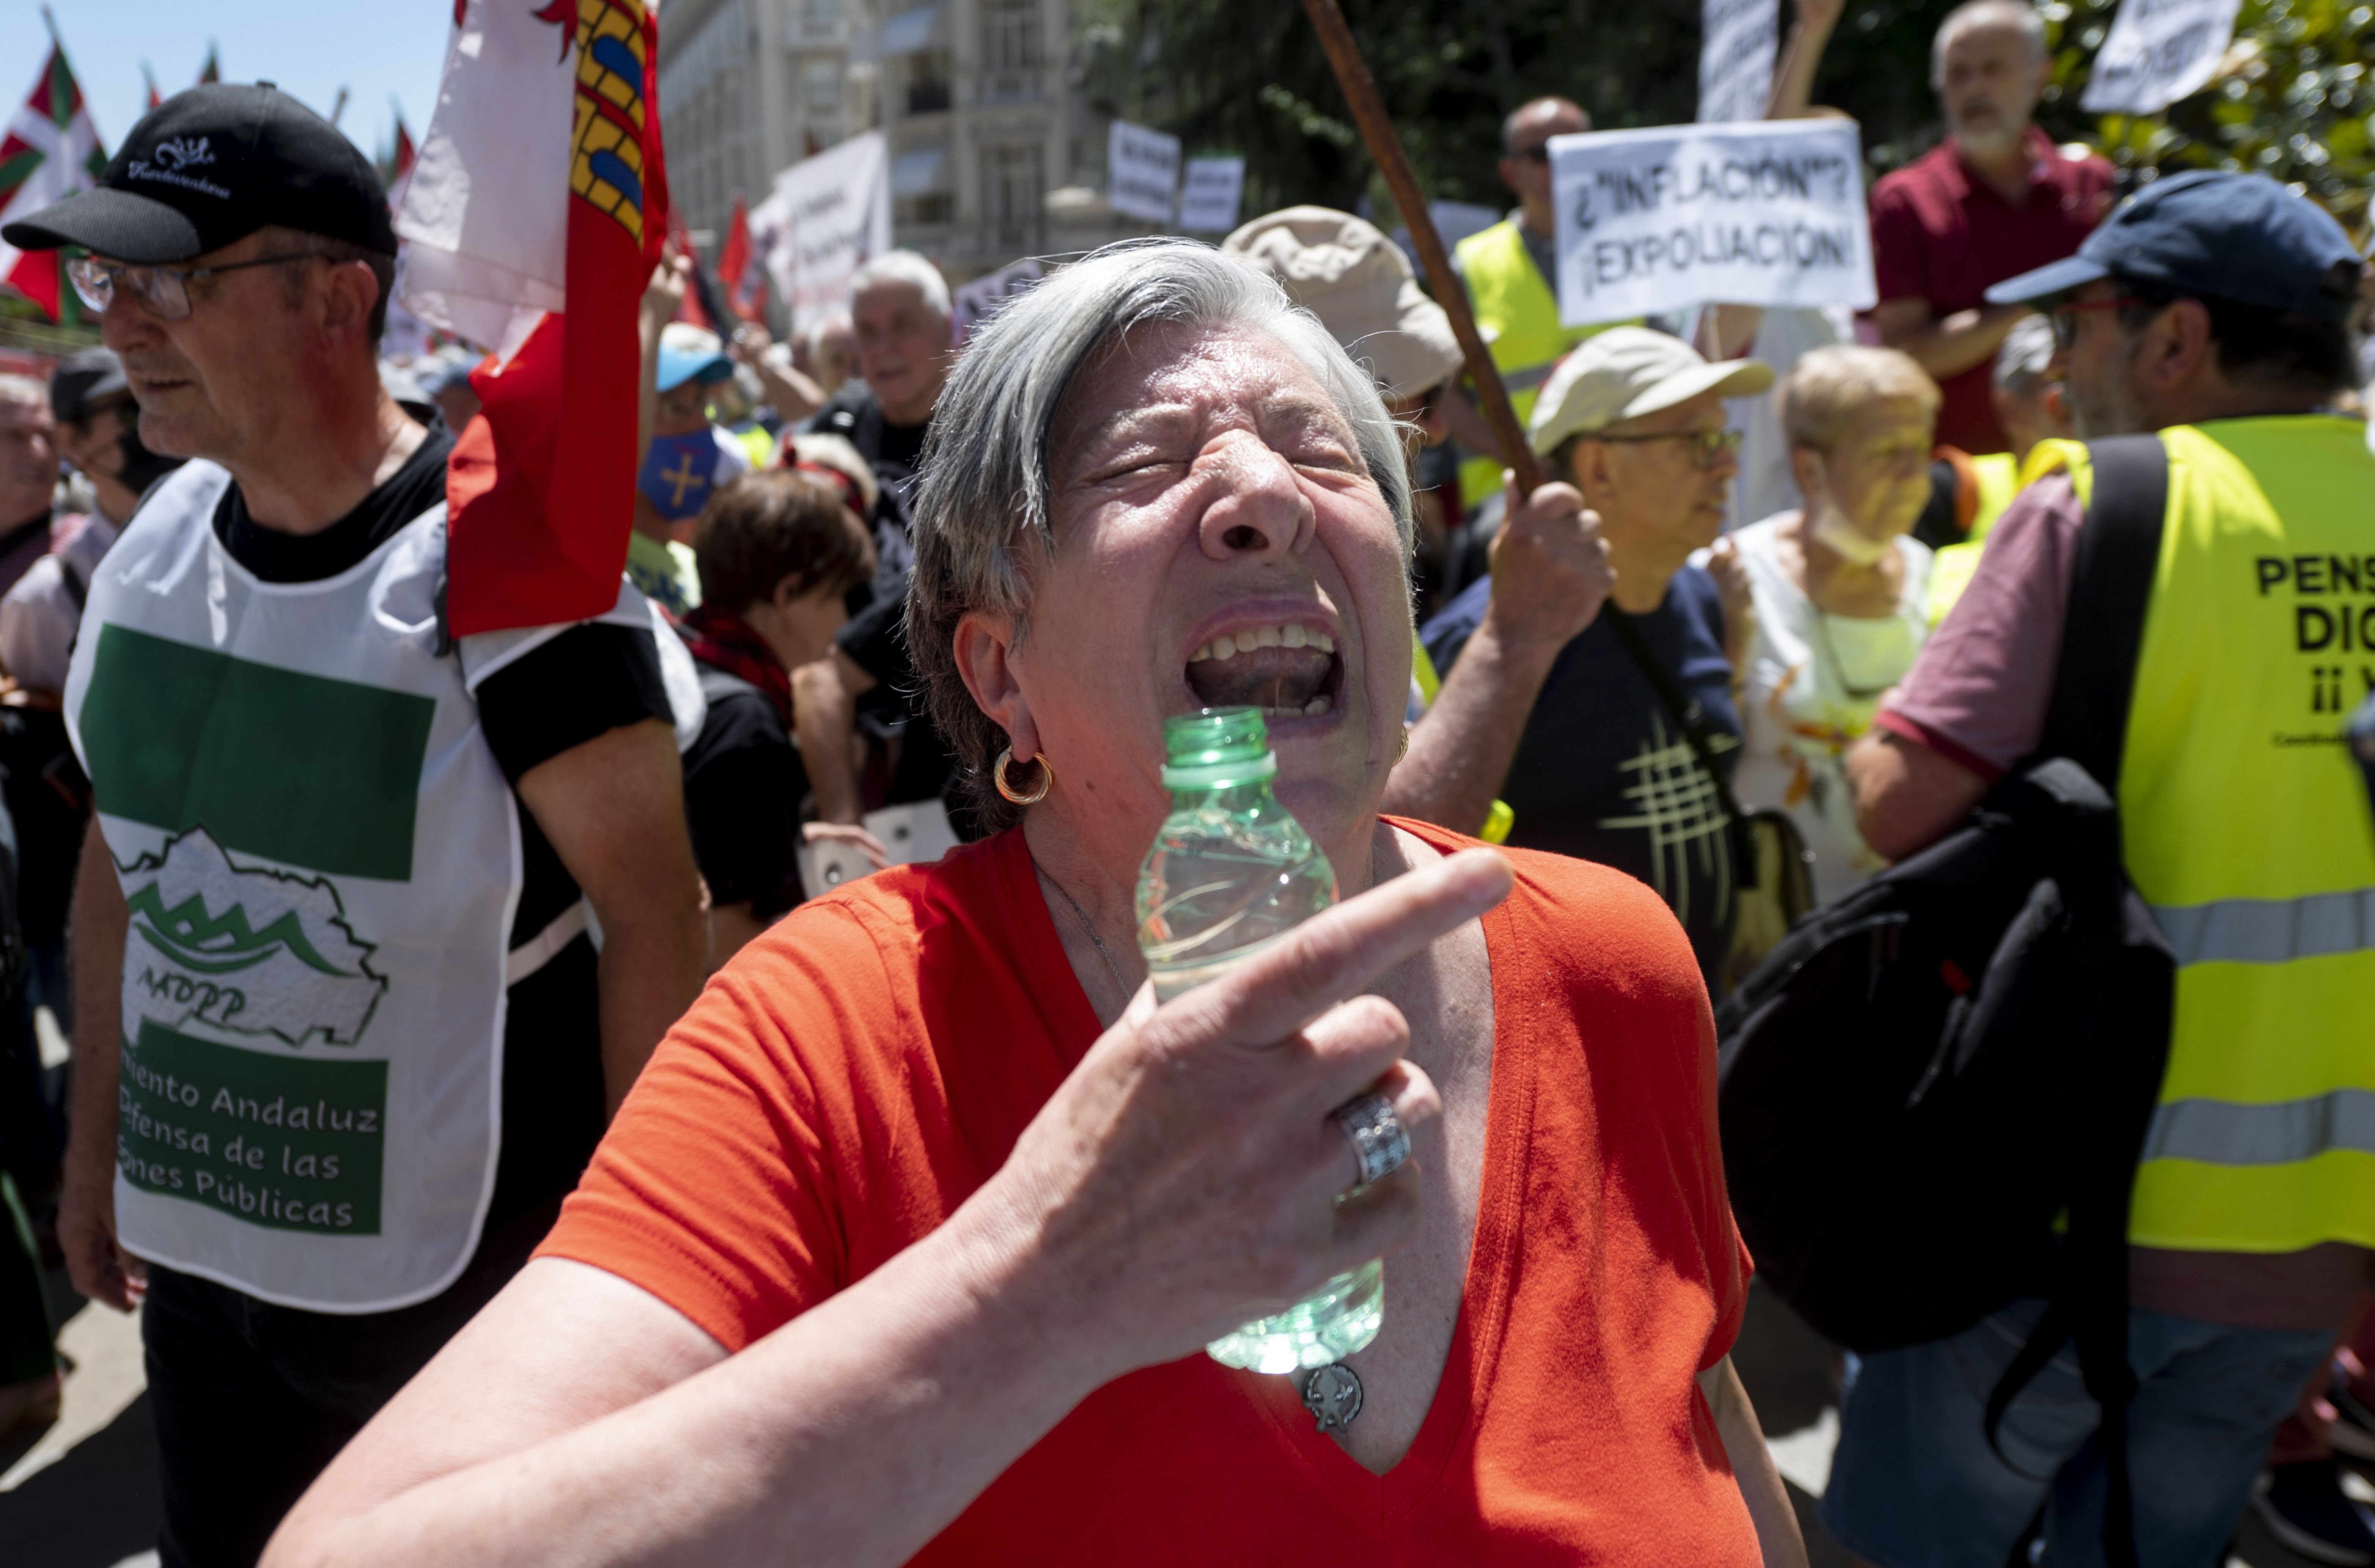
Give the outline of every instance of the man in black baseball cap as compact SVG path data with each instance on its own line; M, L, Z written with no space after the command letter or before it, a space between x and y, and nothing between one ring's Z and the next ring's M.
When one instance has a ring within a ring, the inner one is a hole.
M2044 441L2029 455L2031 481L1994 526L1971 583L1849 758L1860 823L1874 850L1902 859L1940 838L2042 743L2083 543L2090 603L2145 603L2133 642L2097 652L2080 675L2122 725L2112 758L2126 873L2174 951L2178 973L2158 1105L2134 1167L2127 1253L2128 1355L2140 1384L2125 1417L2135 1558L2145 1564L2217 1561L2247 1503L2292 1389L2322 1386L2330 1349L2375 1260L2375 1162L2345 1109L2367 1096L2367 992L2375 933L2350 914L2375 908L2375 837L2344 732L2346 714L2374 680L2375 464L2361 419L2334 411L2355 375L2350 332L2364 264L2333 217L2265 177L2196 171L2150 183L2066 259L1996 286L1991 301L2038 306L2051 319L2084 444ZM2100 1562L2111 1488L2077 1373L2046 1372L2014 1397L1989 1445L1987 1396L2034 1318L2008 1311L1953 1338L1868 1356L1848 1397L1823 1515L1835 1535L1877 1562L2001 1561L2039 1512L2046 1562ZM2333 1519L2350 1517L2329 1460L2322 1471L2279 1479L2259 1506L2298 1508L2322 1483ZM2375 1539L2362 1529L2326 1561L2367 1561Z
M140 120L100 175L96 189L74 195L0 231L10 244L28 251L76 245L130 264L186 263L273 224L293 228L393 257L396 248L385 192L362 152L314 112L269 84L216 84L179 93Z
M77 1288L118 1311L141 1299L149 1406L158 1438L165 1568L249 1564L324 1463L523 1265L579 1175L637 1068L702 984L707 937L683 812L673 689L697 730L697 678L632 588L591 621L451 639L441 634L450 431L412 419L383 389L375 356L396 250L383 190L360 152L305 107L265 85L196 88L147 116L93 190L8 226L12 243L89 248L67 269L122 365L148 448L191 459L150 490L93 574L63 695L96 801L70 915L79 1008L59 1236ZM264 1119L234 1123L242 1094Z

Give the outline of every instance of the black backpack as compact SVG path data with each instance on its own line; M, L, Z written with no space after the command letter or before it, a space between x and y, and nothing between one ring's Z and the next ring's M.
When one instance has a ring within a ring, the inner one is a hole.
M2123 1416L2134 1385L2126 1362L2126 1240L2131 1188L2165 1067L2176 968L2170 949L2122 871L2115 796L2134 666L2166 506L2167 456L2156 436L2094 445L2095 501L2081 533L2052 704L2039 754L1993 790L1960 829L1806 920L1719 1009L1721 1140L1735 1215L1762 1278L1821 1334L1862 1352L1952 1337L2016 1299L2043 1296L2050 1308L1990 1400L1989 1439L2014 1396L2074 1333L2088 1391L2100 1404L2112 1491L2106 1529L2112 1562L2133 1562Z

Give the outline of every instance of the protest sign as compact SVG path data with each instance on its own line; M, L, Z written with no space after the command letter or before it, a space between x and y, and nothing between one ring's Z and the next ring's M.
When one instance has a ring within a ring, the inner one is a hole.
M1237 227L1246 162L1240 156L1195 159L1188 163L1179 213L1179 227L1190 231L1226 232Z
M1032 287L1044 277L1044 267L1036 258L1026 258L957 288L952 294L952 328L956 346L962 348L973 332L987 322L1002 306Z
M1677 126L1558 136L1551 139L1561 318L1568 324L1604 323L1714 301L1768 306L1842 304L1863 309L1876 301L1858 128L1850 121L1825 120L1690 127Z
M1110 128L1108 152L1108 203L1114 212L1164 225L1172 220L1181 158L1180 138L1117 119Z
M775 176L774 193L749 214L753 247L760 250L796 333L848 302L848 277L863 261L888 252L892 243L887 146L883 133L871 131L846 139L824 152L793 165Z
M2097 53L2081 107L2088 112L2155 113L2208 85L2232 38L2240 0L2123 0L2109 32Z
M1773 80L1778 47L1778 0L1704 0L1697 122L1707 123L1760 121L1764 119Z

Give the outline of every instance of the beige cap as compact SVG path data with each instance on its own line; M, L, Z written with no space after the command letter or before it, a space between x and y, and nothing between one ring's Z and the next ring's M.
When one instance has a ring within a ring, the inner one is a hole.
M1732 397L1766 392L1777 380L1770 365L1752 360L1710 363L1681 338L1638 327L1616 326L1586 339L1555 366L1533 409L1528 441L1538 454L1548 455L1570 437L1671 407L1713 389Z
M1295 303L1312 312L1354 359L1366 363L1389 397L1413 396L1458 373L1463 360L1444 311L1422 290L1403 253L1379 229L1352 214L1308 205L1269 213L1235 230L1220 247L1278 279Z

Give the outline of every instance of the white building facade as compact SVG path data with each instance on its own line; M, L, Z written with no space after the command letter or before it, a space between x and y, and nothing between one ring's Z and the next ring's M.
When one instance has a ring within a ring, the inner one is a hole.
M958 283L1022 256L1081 251L1145 228L1113 217L1082 185L1100 183L1106 123L1091 115L1070 77L1070 0L664 0L660 14L659 93L670 189L689 228L724 233L737 191L755 206L782 169L853 134L880 127L889 141L894 242L929 254Z

